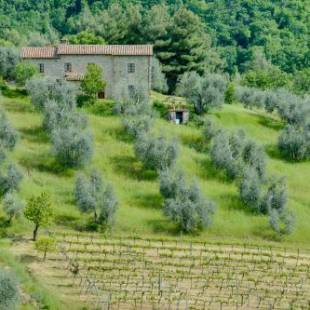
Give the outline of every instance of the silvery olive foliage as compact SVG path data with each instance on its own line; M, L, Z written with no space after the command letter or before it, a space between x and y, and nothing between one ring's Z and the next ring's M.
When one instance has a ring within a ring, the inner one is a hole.
M5 269L1 268L0 269L0 310L10 310L17 309L18 306L20 302L20 295L18 287L18 282L16 276L12 273Z
M189 103L193 104L197 114L201 114L208 111L213 108L219 108L224 102L225 93L227 86L227 80L222 75L214 73L207 73L203 76L201 76L195 72L185 72L179 79L176 90L177 95L185 97Z
M52 141L53 145L52 150L57 160L62 166L71 168L80 167L85 165L90 162L93 152L93 141L92 134L87 130L81 131L80 128L73 126L69 126L66 128L58 128L53 130L52 135Z
M164 198L164 204L163 211L165 215L178 225L181 231L188 233L196 232L208 227L211 225L215 209L215 204L211 201L207 200L202 194L200 189L196 183L186 184L183 173L172 169L161 171L160 180L160 191Z
M76 203L81 212L88 213L93 213L95 223L104 225L105 226L109 226L113 224L118 202L115 196L114 191L111 185L107 181L102 179L102 177L98 171L94 170L89 177L81 173L77 178L75 186L75 197Z
M135 144L135 153L137 158L142 161L145 167L151 169L158 171L158 172L162 170L167 169L171 167L175 164L178 154L178 143L174 140L169 140L163 136L156 137L152 135L148 134L142 134L137 137Z

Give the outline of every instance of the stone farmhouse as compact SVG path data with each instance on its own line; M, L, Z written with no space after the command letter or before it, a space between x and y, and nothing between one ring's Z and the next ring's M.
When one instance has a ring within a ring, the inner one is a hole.
M62 43L57 46L31 47L26 47L21 50L21 58L38 66L40 73L56 79L64 79L78 84L82 79L88 64L96 64L103 69L103 78L107 83L106 88L97 95L101 98L105 98L119 100L125 99L131 96L136 91L142 92L144 96L148 96L151 88L151 76L153 49L152 45L71 45L66 43Z

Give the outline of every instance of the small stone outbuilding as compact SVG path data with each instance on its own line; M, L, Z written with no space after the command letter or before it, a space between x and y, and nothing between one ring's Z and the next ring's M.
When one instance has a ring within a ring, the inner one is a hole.
M177 108L169 110L168 115L168 119L176 124L185 124L188 122L189 118L189 111L186 109L178 108L180 109Z

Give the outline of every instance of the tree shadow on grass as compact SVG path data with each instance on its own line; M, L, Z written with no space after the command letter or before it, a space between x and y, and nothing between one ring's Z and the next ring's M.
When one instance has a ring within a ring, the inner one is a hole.
M203 138L199 136L200 137L195 137L186 135L182 135L181 138L181 140L182 144L190 148L195 150L196 152L203 153L207 152L209 148L209 145L205 142Z
M47 143L49 142L49 138L47 133L45 132L41 126L36 126L38 127L34 127L28 128L30 127L18 129L22 133L22 137L29 141L36 143Z
M5 102L5 104L4 105L7 110L11 112L22 113L33 113L35 110L32 105L29 104L25 102L15 102L9 101L11 102Z
M71 176L72 174L72 169L71 169L64 167L57 162L54 158L50 157L45 154L31 154L31 156L27 157L24 156L19 162L21 166L23 166L27 171L28 175L31 175L31 170L33 169L42 172L50 173L52 174L66 176Z
M20 89L14 88L6 87L2 89L2 95L8 98L23 98L27 96L27 91L24 89Z
M275 233L268 225L264 225L263 228L260 224L253 229L253 234L258 237L261 238L266 241L281 242L283 241L283 236L281 236Z
M259 124L270 129L277 130L277 131L282 129L284 126L284 124L279 120L277 120L273 118L267 116L261 115L259 115Z
M160 194L159 193L157 194L152 194L136 195L134 196L134 200L135 206L148 209L161 209L162 207L163 200Z
M114 168L115 171L133 179L144 180L153 180L157 178L157 174L155 171L151 170L145 169L141 163L137 161L134 157L125 155L123 156L115 156L112 160L112 164Z
M126 131L123 127L118 127L116 128L106 128L105 131L106 133L117 140L127 143L130 143L134 142L134 137L133 137L129 134Z
M150 220L147 222L148 224L152 229L154 233L162 234L166 234L174 236L179 236L181 235L180 230L178 226L167 219L153 219L155 220Z
M226 209L231 210L242 211L247 214L252 215L256 213L243 204L238 194L223 194L218 197L223 203L224 204Z
M229 184L233 182L225 173L225 171L221 170L215 168L213 164L209 158L205 158L203 159L195 159L197 163L201 168L199 171L199 175L201 178L218 180L220 182Z

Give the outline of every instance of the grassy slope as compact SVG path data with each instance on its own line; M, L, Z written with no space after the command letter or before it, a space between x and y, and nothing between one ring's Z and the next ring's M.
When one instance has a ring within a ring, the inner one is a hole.
M159 194L158 181L154 173L144 171L142 166L135 158L131 141L122 130L119 118L114 116L105 117L88 115L95 138L95 152L92 163L86 170L95 167L101 170L113 184L116 190L120 203L114 233L119 234L136 234L140 236L172 237L176 235L175 226L165 219L161 212L161 198ZM185 169L190 177L196 177L206 195L215 200L218 206L213 227L198 236L192 237L200 240L215 239L231 241L266 243L274 239L266 217L254 215L246 211L239 202L236 185L226 180L224 176L213 169L206 153L196 151L195 144L200 138L199 130L190 126L177 126L159 119L156 123L156 131L177 137L181 143L181 152L178 164ZM76 171L61 172L55 165L50 152L49 140L40 128L41 118L39 114L34 112L27 97L14 98L3 97L0 105L4 106L10 119L21 135L21 139L12 156L24 168L25 176L22 186L22 196L26 198L39 191L46 190L52 194L58 214L66 214L67 222L81 217L74 205L72 193ZM266 146L270 158L268 162L269 171L274 174L287 176L289 191L289 207L296 210L297 218L297 230L281 242L296 246L307 247L309 243L310 229L309 223L310 219L310 163L288 163L280 159L274 147L281 123L262 112L249 111L237 105L225 107L212 115L221 125L230 129L244 128L247 134ZM24 222L12 229L19 231L31 228Z

